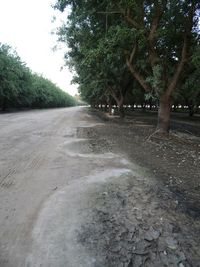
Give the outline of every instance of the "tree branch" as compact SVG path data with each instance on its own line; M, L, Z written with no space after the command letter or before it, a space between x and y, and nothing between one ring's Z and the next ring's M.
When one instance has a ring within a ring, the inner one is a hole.
M121 13L124 17L128 23L135 27L136 29L140 29L141 27L139 23L131 17L130 8L126 9L128 10L123 9L119 4L117 5Z
M146 92L148 92L152 89L150 87L146 82L142 75L138 72L136 70L132 63L130 62L128 58L126 59L126 63L129 69L133 76L139 83Z
M188 17L186 19L186 24L185 28L184 37L181 55L181 59L177 66L176 70L168 87L168 88L166 93L169 97L175 89L180 79L180 77L184 69L184 67L188 60L188 51L189 41L192 30L193 22L193 18L195 10L195 6L194 1L190 9Z
M120 89L119 92L119 98L116 93L113 89L113 88L109 86L108 88L108 92L109 91L111 96L113 97L117 104L117 105L121 105L119 104L123 103L124 97Z
M148 41L149 51L149 55L150 63L152 67L153 68L156 64L158 62L158 58L159 58L156 51L155 44L156 34L159 24L160 21L162 17L163 13L163 7L159 4L156 5L156 10L155 15L152 22L149 34L147 39Z
M129 61L131 64L136 54L138 46L138 42L136 41L133 47L132 51L130 55Z

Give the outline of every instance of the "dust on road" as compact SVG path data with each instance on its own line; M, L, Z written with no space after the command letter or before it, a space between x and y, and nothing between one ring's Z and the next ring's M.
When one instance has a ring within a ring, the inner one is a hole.
M76 267L81 266L85 267L140 266L199 266L200 259L199 250L199 222L176 210L177 202L171 196L171 192L165 189L161 198L159 194L163 187L151 175L148 170L140 167L129 160L125 154L116 151L111 141L104 136L99 135L96 129L106 127L104 122L88 114L86 108L54 109L53 110L25 112L14 114L0 115L0 199L1 203L0 212L0 266L5 267L39 266L50 267Z

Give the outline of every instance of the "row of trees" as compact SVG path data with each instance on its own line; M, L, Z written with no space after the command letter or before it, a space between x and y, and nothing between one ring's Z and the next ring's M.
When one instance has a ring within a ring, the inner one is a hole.
M74 82L79 84L79 90L83 98L92 105L104 103L110 105L116 102L122 117L124 114L123 109L124 103L132 105L137 102L138 96L149 102L153 101L159 104L157 131L166 133L170 129L170 112L173 101L175 105L182 104L193 107L200 105L200 88L199 84L200 74L199 21L199 0L98 0L57 0L55 8L62 12L69 7L70 13L64 24L57 31L59 41L66 43L70 49L65 55L66 63L76 71Z
M0 107L3 111L7 108L44 108L74 106L76 103L75 99L60 89L53 83L50 80L46 79L39 75L33 74L27 66L22 62L20 58L14 50L9 46L4 44L0 44Z

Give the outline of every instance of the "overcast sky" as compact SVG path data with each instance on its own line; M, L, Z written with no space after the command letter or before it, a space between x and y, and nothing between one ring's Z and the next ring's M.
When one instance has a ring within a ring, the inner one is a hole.
M54 10L50 5L56 1L54 0L0 0L0 42L9 44L16 49L21 58L33 71L43 75L54 82L62 89L73 95L77 92L76 86L69 84L72 78L72 74L66 68L60 72L60 69L64 65L63 57L63 51L59 51L53 52L52 49L56 43L56 36L51 34L52 30L60 23L64 16ZM56 15L57 19L56 24L52 22L52 17Z

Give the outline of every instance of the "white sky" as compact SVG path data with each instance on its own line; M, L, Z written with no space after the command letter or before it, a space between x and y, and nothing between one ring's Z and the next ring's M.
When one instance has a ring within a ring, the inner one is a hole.
M53 52L52 49L56 43L56 36L50 34L56 25L52 22L52 18L56 15L57 19L56 23L58 26L61 22L63 15L53 9L50 5L56 1L54 0L0 0L0 42L8 44L15 48L22 60L27 63L27 66L34 71L53 81L55 83L62 89L73 95L77 93L77 86L70 84L72 77L72 73L65 67L61 72L60 69L64 64L63 56L64 54L63 50Z

